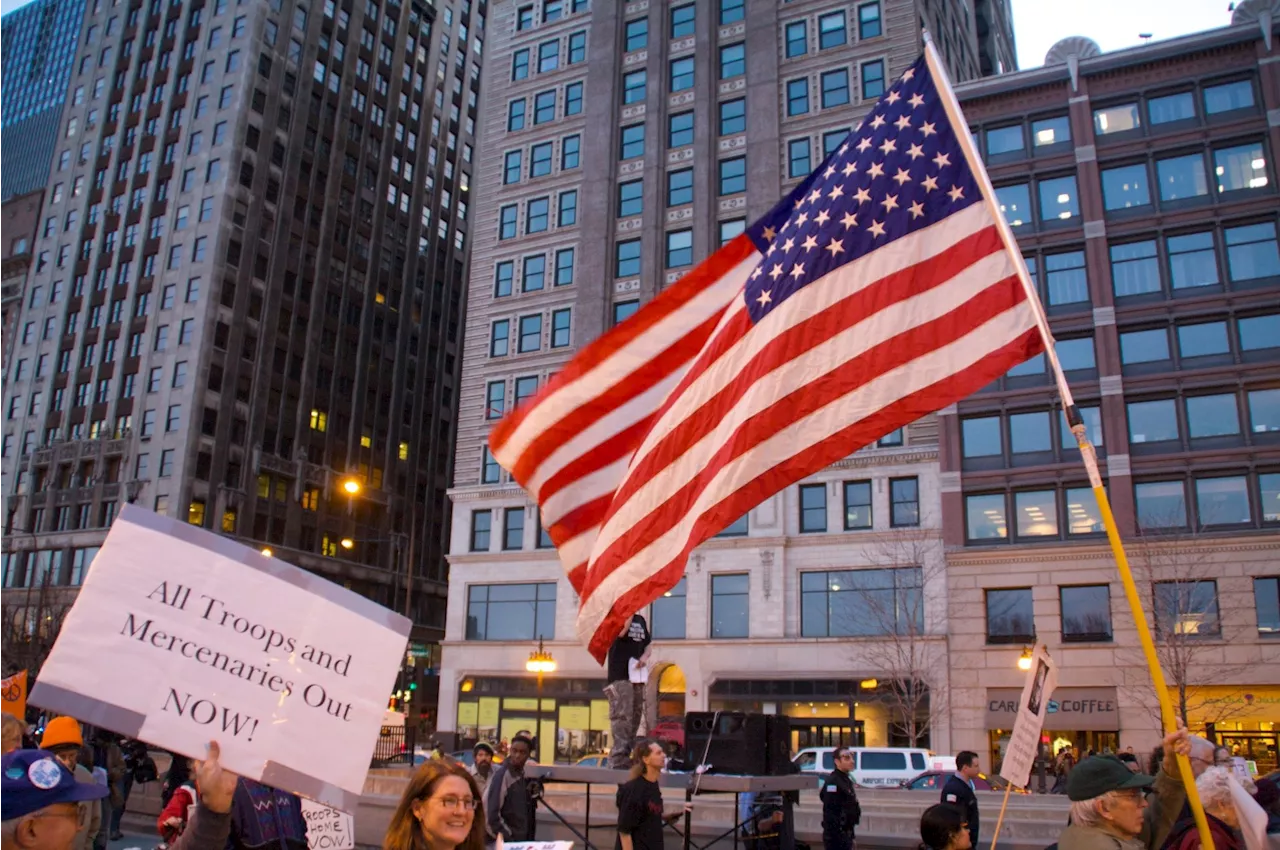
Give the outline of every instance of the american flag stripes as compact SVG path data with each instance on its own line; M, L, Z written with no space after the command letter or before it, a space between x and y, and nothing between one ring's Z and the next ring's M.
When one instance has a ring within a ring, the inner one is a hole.
M927 62L922 58L904 73L842 145L777 207L632 317L582 350L532 401L500 422L490 436L492 454L534 498L580 600L578 635L599 661L632 614L680 581L690 551L773 494L896 429L969 394L1043 349L1037 311L981 187L987 180L968 163Z

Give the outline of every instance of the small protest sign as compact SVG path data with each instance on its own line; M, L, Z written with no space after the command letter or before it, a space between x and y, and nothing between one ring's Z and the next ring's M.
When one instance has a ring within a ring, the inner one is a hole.
M355 845L353 821L352 816L315 802L308 800L302 800L302 813L307 825L307 835L309 850L353 850Z
M1056 667L1043 646L1038 646L1033 654L1031 666L1019 700L1016 720L1004 756L999 775L1015 786L1026 787L1037 754L1040 735L1049 706L1051 696L1056 687Z
M3 698L2 711L11 714L25 722L28 680L28 673L25 669L3 679L1 686Z
M410 621L369 600L324 579L208 531L127 504L114 523L30 695L31 703L191 757L203 757L208 740L220 741L224 766L236 773L353 812L381 729L385 705L404 653Z

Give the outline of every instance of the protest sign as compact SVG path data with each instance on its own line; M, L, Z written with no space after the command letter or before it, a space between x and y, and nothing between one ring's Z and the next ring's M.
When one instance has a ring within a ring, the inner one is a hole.
M1010 783L1019 787L1026 787L1037 753L1045 716L1048 712L1050 697L1056 687L1056 667L1043 646L1038 646L1033 654L1031 666L1018 703L1017 715L999 774Z
M191 757L203 757L208 740L220 741L224 765L233 772L352 812L362 788L411 625L407 619L337 585L217 534L128 505L114 523L30 695L31 703Z
M353 822L352 816L315 802L302 800L302 813L307 825L307 837L309 850L353 850L355 844Z
M25 722L28 680L28 673L25 669L5 678L0 686L3 697L2 710L17 717Z

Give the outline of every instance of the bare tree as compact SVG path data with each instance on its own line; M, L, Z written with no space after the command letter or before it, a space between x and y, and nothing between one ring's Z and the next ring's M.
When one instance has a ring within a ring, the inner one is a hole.
M47 570L43 575L38 586L30 586L23 591L10 591L6 593L0 612L0 636L6 675L22 670L28 670L30 680L34 680L56 641L63 621L71 606L52 584L51 574Z
M1243 705L1212 690L1212 686L1232 684L1247 678L1252 664L1227 662L1223 639L1230 637L1221 615L1217 583L1222 569L1194 532L1145 529L1125 544L1136 584L1151 628L1156 654L1170 691L1175 713L1189 727L1193 716L1207 723L1222 723L1242 711ZM1160 726L1160 706L1141 647L1136 644L1121 651L1123 681ZM1132 624L1125 606L1122 618Z
M830 573L829 602L831 635L858 638L848 649L857 664L874 670L875 685L871 699L888 708L890 729L913 747L924 746L935 723L947 713L945 666L945 630L940 619L928 617L927 610L941 610L946 604L929 605L929 601L945 592L945 565L938 540L928 531L911 534L900 534L873 542L866 551L868 567Z

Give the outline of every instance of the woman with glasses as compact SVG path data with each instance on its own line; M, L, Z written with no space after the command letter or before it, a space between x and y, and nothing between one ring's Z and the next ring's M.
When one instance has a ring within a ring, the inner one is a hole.
M394 814L383 842L383 850L485 850L484 818L479 790L473 778L464 767L450 760L429 760L420 766L410 781Z

